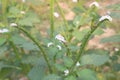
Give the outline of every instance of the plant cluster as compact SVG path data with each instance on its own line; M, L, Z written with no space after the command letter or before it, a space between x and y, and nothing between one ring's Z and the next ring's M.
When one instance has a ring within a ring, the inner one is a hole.
M100 16L99 11L101 7L98 2L94 2L89 5L90 6L85 6L82 2L82 0L73 0L74 4L76 4L76 5L73 9L73 10L76 14L75 18L74 19L70 21L66 20L65 15L64 17L64 12L59 4L59 0L49 0L50 4L50 27L47 32L47 36L42 36L36 27L36 24L40 23L40 20L38 15L32 10L30 8L27 4L26 0L22 0L21 2L16 0L1 0L0 3L0 59L0 80L22 80L21 77L25 77L29 80L119 80L120 62L119 63L120 55L120 50L119 52L120 44L119 46L120 40L120 36L119 34L113 35L113 36L101 39L100 43L111 43L115 50L91 49L93 48L89 49L87 47L88 41L94 38L94 36L103 34L104 33L103 29L104 29L108 26L113 25L113 20L117 18L116 17L118 12L111 12L113 13L108 12L107 11L105 15L101 15ZM55 19L60 17L61 16L63 22L60 26L56 28L55 21ZM115 4L115 5L108 6L105 8L113 10L117 9L120 10L119 4ZM57 8L59 12L55 12L55 8ZM32 0L27 0L28 2ZM87 28L84 26L88 26Z

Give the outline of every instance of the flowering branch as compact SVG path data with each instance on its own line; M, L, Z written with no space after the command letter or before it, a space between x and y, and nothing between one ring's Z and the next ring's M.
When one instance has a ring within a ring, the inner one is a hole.
M77 57L74 63L73 63L73 65L71 66L71 68L70 68L70 73L72 73L77 63L80 60L81 55L83 54L84 51L85 51L85 48L87 44L91 35L92 35L93 32L100 26L100 24L102 24L103 22L107 20L112 21L107 18L105 18L98 23L96 26L94 25L93 28L91 28L91 30L86 34L86 36L84 36L84 38L83 37L82 43L79 50L79 52L78 52L79 54L77 55ZM101 18L100 18L101 19ZM92 27L92 26L91 27Z
M24 28L20 27L17 27L18 29L24 32L27 36L28 37L36 44L42 53L43 56L48 66L50 72L52 73L52 68L49 61L47 56L44 50L37 40L30 35L29 32L27 32Z

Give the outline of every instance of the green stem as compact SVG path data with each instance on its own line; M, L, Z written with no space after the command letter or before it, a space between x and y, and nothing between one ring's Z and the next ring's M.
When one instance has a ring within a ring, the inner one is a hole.
M6 20L7 14L7 10L8 4L8 0L1 0L2 6L2 16L5 26L7 23L7 18Z
M27 36L28 37L36 44L42 53L43 56L48 66L50 73L52 73L52 68L50 64L47 56L44 50L37 40L30 35L30 33L23 28L21 27L17 27L18 29L24 32Z
M60 12L64 22L66 27L66 37L67 41L69 41L68 34L68 28L69 26L65 18L64 13L60 6L59 5L58 1L56 0L55 1L56 3Z
M10 44L13 48L15 54L18 60L20 60L20 58L18 50L14 43L11 41L10 40Z
M81 56L85 50L85 48L89 40L89 39L94 31L100 26L100 24L104 22L106 20L104 20L100 22L95 26L93 26L93 27L86 35L86 37L85 35L82 41L82 43L79 50L79 54L78 54L76 59L74 63L73 64L70 69L70 74L74 69L75 67L77 62L79 61Z
M50 33L51 38L53 38L54 28L54 14L53 16L54 12L54 0L50 0L50 25L51 35Z

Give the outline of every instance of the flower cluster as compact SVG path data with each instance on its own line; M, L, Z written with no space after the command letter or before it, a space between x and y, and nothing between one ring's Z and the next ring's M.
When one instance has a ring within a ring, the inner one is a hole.
M69 70L67 68L64 72L64 74L66 77L69 73Z
M103 16L98 20L101 21L102 21L106 19L110 21L112 21L112 20L111 16L107 15Z
M72 0L72 2L78 2L78 0Z
M60 34L56 35L55 39L60 40L58 41L62 42L66 43L66 41L64 37Z
M4 29L0 29L0 33L5 33L9 32L9 30L5 28Z
M57 19L59 17L59 13L58 12L54 12L53 14Z
M101 6L97 3L99 2L93 2L88 6L90 7L95 6L99 8Z
M12 27L16 27L18 25L15 23L11 23L10 26Z
M47 47L49 47L55 44L52 42L51 42L47 44ZM62 50L62 47L60 45L56 45L56 47L60 50Z

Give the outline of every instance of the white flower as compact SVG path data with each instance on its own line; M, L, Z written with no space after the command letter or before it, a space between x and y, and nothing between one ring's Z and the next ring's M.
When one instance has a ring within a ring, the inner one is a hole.
M77 2L79 0L72 0L73 2Z
M59 40L60 42L64 42L65 44L66 41L62 35L60 34L59 34L55 36L55 39Z
M106 14L109 15L112 13L109 11L108 10Z
M49 47L53 45L53 43L51 42L47 44L47 47Z
M98 3L99 2L93 2L88 6L90 7L95 6L99 8L100 7Z
M76 64L77 67L81 65L80 64L78 61Z
M4 29L0 29L0 33L4 33L9 32L9 30L5 28Z
M25 11L22 11L19 13L24 14L25 14Z
M27 0L22 0L23 3L27 2L25 1Z
M54 15L57 19L59 17L59 13L55 12L54 11Z
M64 75L67 76L69 74L69 70L68 69L64 71Z
M102 16L99 20L100 21L104 21L102 20L109 19L107 20L112 21L112 18L108 15L104 15L106 16Z
M57 48L60 50L63 48L59 45L57 45Z
M114 49L116 52L120 50L117 48Z
M11 23L10 26L12 27L16 27L18 25L15 23Z

